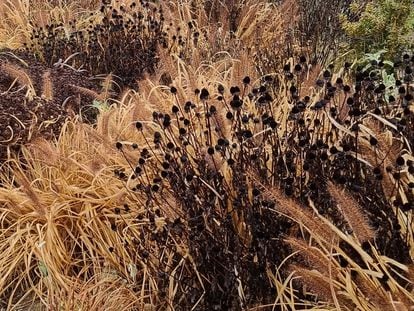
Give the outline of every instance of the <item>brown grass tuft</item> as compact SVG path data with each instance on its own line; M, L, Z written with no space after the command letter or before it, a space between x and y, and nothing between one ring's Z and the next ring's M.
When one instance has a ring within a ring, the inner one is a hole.
M291 218L306 228L308 232L311 232L314 236L319 238L330 244L337 240L337 236L331 229L329 226L319 220L310 210L284 195L277 187L264 185L254 174L249 174L248 174L256 184L263 188L263 196L273 200L277 204L276 209L279 212Z
M23 172L21 172L15 174L15 178L18 184L22 185L21 186L22 191L26 194L27 198L31 201L36 208L36 212L40 215L44 215L45 211L45 207L41 202L40 198L39 197L30 183L27 177L28 176L25 176Z
M375 233L370 225L366 216L362 211L361 207L351 195L344 191L341 191L338 186L330 182L328 184L328 189L330 193L335 200L339 207L345 219L353 231L358 240L362 243L371 240L375 238Z
M378 310L394 310L391 301L383 291L380 285L375 285L369 280L361 277L357 277L356 282L358 288L370 303L374 305Z
M42 95L41 95L45 100L49 101L53 100L53 84L51 78L51 74L50 70L47 70L42 76Z
M317 295L319 300L322 300L329 303L333 305L334 303L333 293L331 288L329 279L324 276L318 271L314 270L310 270L306 268L296 265L290 265L289 268L290 271L293 272L299 276L297 280L303 287L304 292L311 292L312 294Z
M75 85L71 84L70 87L81 94L92 98L103 102L106 99L104 95L102 94L97 93L97 92L90 89Z
M52 166L57 165L60 156L58 152L54 146L52 146L52 143L43 138L37 138L33 140L32 140L28 146L29 149L31 150L38 160L43 162L48 165Z
M331 277L334 279L336 279L340 272L336 266L334 266L335 262L326 257L326 255L318 248L311 246L307 243L300 239L297 239L293 237L288 237L285 241L291 246L293 251L298 251L300 256L304 259L308 267L318 270L322 274L327 277Z
M29 89L33 89L33 85L32 81L29 76L24 69L19 67L19 66L8 63L2 63L0 66L0 71L11 78L16 80L20 85L28 87Z

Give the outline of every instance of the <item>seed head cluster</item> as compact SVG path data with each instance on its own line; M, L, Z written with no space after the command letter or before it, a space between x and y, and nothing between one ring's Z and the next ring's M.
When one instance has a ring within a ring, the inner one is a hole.
M34 27L30 45L26 45L26 50L34 53L42 60L51 65L71 57L71 62L76 68L81 67L87 70L92 74L107 74L111 73L122 78L120 84L137 88L136 81L145 73L153 73L157 63L157 50L159 45L166 45L163 30L163 23L164 19L162 9L157 7L152 1L142 1L132 2L128 5L122 4L115 1L102 1L100 10L97 14L90 17L88 25L80 30L77 26L75 20L70 21L66 24L59 24L51 23L43 27Z
M125 181L131 192L144 199L148 218L154 217L154 212L163 215L172 203L168 198L174 197L177 214L167 222L170 234L179 227L180 237L187 239L190 254L200 274L208 280L203 286L206 294L201 302L205 308L230 309L271 299L275 290L267 285L267 267L278 266L290 251L282 239L296 227L289 219L273 212L279 210L289 214L289 207L281 206L263 192L263 185L270 187L299 206L312 202L320 214L331 219L343 232L350 234L354 230L362 242L375 238L375 242L381 252L402 262L409 260L407 242L400 233L396 216L399 209L407 213L412 210L412 161L406 151L413 147L413 117L409 70L414 65L407 61L403 68L395 67L397 77L402 73L406 81L397 80L398 95L391 101L380 78L361 70L356 70L356 82L352 85L344 84L351 72L339 76L330 69L324 70L315 82L315 92L311 95L301 96L300 72L306 58L300 58L295 66L285 66L280 76L266 75L255 85L248 76L237 85L229 87L217 84L215 88L194 89L194 94L188 102L179 100L177 87L172 86L169 91L173 100L169 111L153 111L152 124L136 122L136 128L145 139L146 144L132 148L140 153L135 163L131 163L130 175L123 173L119 177ZM357 203L351 208L344 207L339 190L344 187ZM202 291L198 282L188 283L189 297L200 296ZM387 130L397 143L381 144L378 134ZM358 205L364 207L361 215L369 224L351 218L359 209ZM124 153L132 146L118 141L115 147ZM287 93L288 109L281 109L282 92ZM240 300L237 288L238 283L244 284L244 299ZM159 247L169 247L165 235ZM388 170L382 171L382 165L389 162ZM389 190L389 196L384 201L384 194ZM329 186L328 180L336 186Z

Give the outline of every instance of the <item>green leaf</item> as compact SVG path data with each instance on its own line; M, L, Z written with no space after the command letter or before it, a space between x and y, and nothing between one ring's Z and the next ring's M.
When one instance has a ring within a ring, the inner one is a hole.
M40 270L41 274L43 277L47 277L48 275L48 270L46 266L43 262L44 261L39 261L38 264L39 272Z

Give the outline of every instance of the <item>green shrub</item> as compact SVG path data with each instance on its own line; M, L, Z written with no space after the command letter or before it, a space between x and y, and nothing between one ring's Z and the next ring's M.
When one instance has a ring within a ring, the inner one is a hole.
M383 49L387 50L387 56L391 57L395 56L403 50L410 47L414 31L414 5L412 1L408 0L373 0L366 4L362 1L354 1L351 6L351 17L346 17L343 13L340 17L343 28L350 39L350 43L359 57L362 53L373 52Z

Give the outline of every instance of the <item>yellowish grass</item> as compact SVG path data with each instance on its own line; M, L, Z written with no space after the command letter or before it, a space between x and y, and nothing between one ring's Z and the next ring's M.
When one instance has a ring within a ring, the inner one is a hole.
M6 48L15 49L23 47L23 44L29 44L33 42L30 36L35 25L42 27L51 22L58 24L63 23L64 27L68 27L68 22L71 20L75 22L76 27L80 28L87 25L89 16L88 13L98 5L98 0L55 1L49 0L37 0L33 1L27 0L5 0L0 3L0 48Z
M55 286L69 292L70 284L77 275L73 271L80 271L81 277L87 279L95 277L95 273L105 265L114 271L125 281L132 280L127 266L136 261L135 254L129 252L122 244L139 235L141 226L145 226L146 220L135 226L135 216L143 212L143 208L126 196L128 190L113 174L114 167L127 167L125 160L116 150L113 139L134 137L139 141L138 133L134 133L131 125L128 131L128 124L121 130L113 125L128 119L112 120L110 131L115 137L105 136L93 129L76 122L68 122L63 130L58 145L44 141L34 141L24 153L28 163L24 170L19 163L9 163L13 168L13 176L5 180L5 185L0 189L1 215L2 228L0 236L0 247L3 252L0 284L1 294L11 298L8 302L9 308L22 293L34 292L40 298L46 290L51 291ZM125 204L130 205L130 211L121 216L114 213L114 207L121 207ZM124 237L111 229L111 222L129 234ZM13 187L13 183L18 183L18 188ZM111 253L111 246L116 250ZM119 114L113 114L115 119Z

